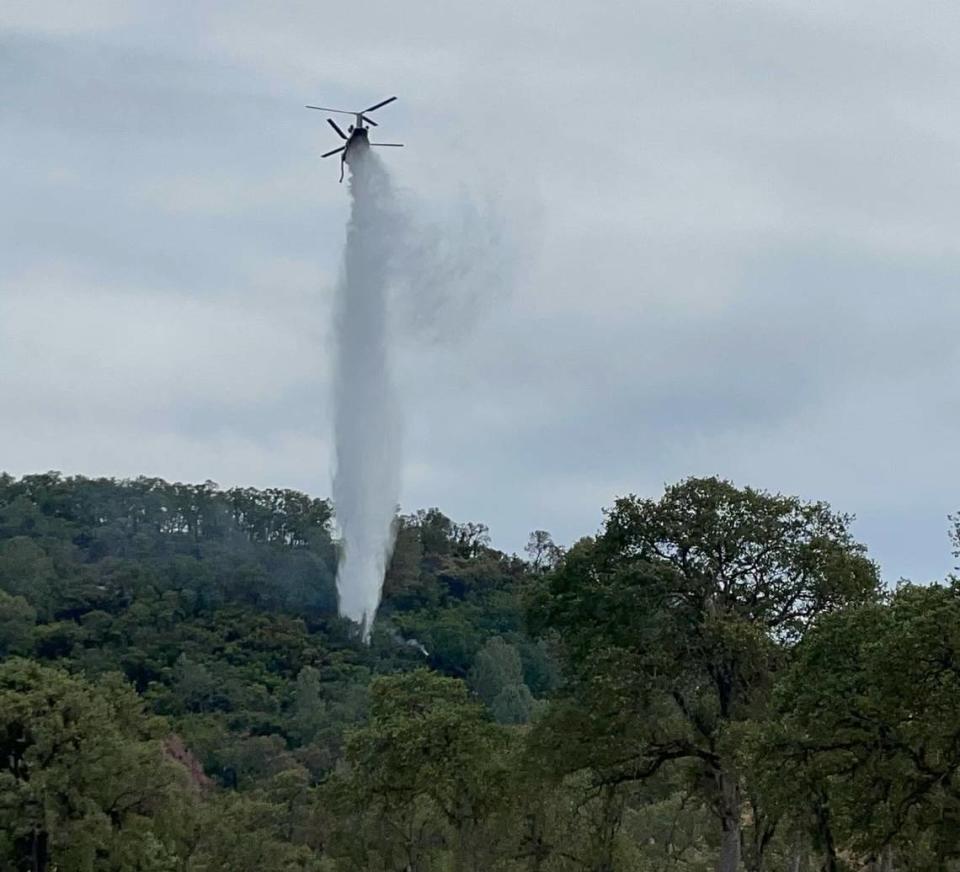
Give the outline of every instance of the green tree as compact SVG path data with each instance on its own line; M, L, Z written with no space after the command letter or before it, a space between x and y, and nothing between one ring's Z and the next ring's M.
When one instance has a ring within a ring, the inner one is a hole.
M555 566L563 556L563 549L555 544L549 532L542 530L537 530L529 534L528 541L524 549L528 557L532 569L537 572L549 570Z
M501 724L516 725L529 723L537 708L537 702L527 686L521 683L506 686L497 694L490 707L491 712L495 720Z
M273 778L265 785L247 792L222 794L204 807L200 821L201 829L186 868L187 872L319 872L323 869L317 848L305 831L314 825L311 816L315 799L303 773L292 768Z
M469 676L469 686L489 707L505 687L523 683L522 667L520 657L516 647L508 643L501 636L495 636L487 641L477 654Z
M767 763L769 781L784 802L803 809L829 870L839 869L838 850L843 845L864 857L881 857L888 848L901 846L910 857L910 869L940 870L960 856L960 617L960 581L946 586L901 586L887 604L870 604L823 619L798 648L795 662L778 684L776 699L780 720L758 745L758 757Z
M330 714L322 693L322 676L319 670L310 666L305 666L297 675L292 715L292 733L299 743L307 744L313 741L322 731L330 719Z
M871 600L879 587L875 568L849 534L849 518L833 513L827 505L735 487L724 480L691 479L670 487L659 501L629 497L616 501L599 539L579 542L548 579L530 614L535 628L559 633L574 682L571 688L591 711L570 721L566 727L594 734L595 740L581 747L580 759L610 781L648 778L671 761L683 761L695 786L717 816L721 836L717 870L732 872L740 866L744 796L750 789L736 763L742 727L765 715L771 682L783 647L797 641L817 617L848 604Z
M33 634L37 616L36 611L23 596L13 596L0 589L0 657L16 654L28 654L32 646Z
M0 589L13 596L20 596L24 598L48 619L52 618L56 607L57 570L53 560L39 543L31 538L21 536L0 541Z
M423 852L428 842L423 831L432 829L445 845L453 872L484 869L496 836L488 824L503 802L506 774L504 756L505 734L485 717L482 708L470 700L465 683L421 670L374 680L371 690L371 713L369 723L349 734L346 751L350 772L345 788L355 807L373 814L377 827L387 824L399 857L411 869L422 868ZM380 842L389 834L381 831Z
M153 821L174 821L185 792L185 771L165 758L156 737L157 726L143 714L141 704L131 689L111 679L96 686L62 672L16 658L0 664L0 854L5 868L35 872L58 869L167 872L176 853L176 837L162 826L153 826Z
M490 709L499 724L520 724L528 722L534 709L535 701L529 689L524 682L521 659L518 649L505 641L502 637L497 636L488 640L478 653L469 676L470 687Z

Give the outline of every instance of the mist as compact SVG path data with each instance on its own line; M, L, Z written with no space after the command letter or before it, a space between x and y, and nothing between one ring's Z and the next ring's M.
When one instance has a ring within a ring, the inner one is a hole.
M433 346L454 344L475 328L490 311L506 303L536 249L537 218L533 213L528 199L518 195L509 196L478 179L470 189L464 185L455 192L441 192L428 199L404 187L394 192L394 205L398 219L390 294L391 322L399 349L411 343Z

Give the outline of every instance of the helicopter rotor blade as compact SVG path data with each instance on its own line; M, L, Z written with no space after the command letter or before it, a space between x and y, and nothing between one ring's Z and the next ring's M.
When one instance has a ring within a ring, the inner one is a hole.
M313 109L323 111L332 112L338 114L352 115L356 115L358 113L345 110L340 110L327 107L323 107L308 105L305 108Z
M345 150L346 146L342 146L338 148L321 155L322 159L328 157L343 151Z
M341 129L333 120L328 118L326 119L328 123L338 134L343 140L347 140L348 138L344 132Z
M363 113L371 112L388 104L396 100L397 98L395 95L374 105L364 110L363 109Z
M371 119L366 117L361 112L360 117L362 121L374 127L378 126L378 123Z
M404 147L404 144L392 143L369 143L369 145L379 147Z

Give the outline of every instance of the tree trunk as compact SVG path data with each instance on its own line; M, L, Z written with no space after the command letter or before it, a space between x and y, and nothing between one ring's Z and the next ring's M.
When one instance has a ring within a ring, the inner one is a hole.
M724 822L720 852L717 865L717 872L738 872L740 864L740 833L739 822Z
M608 785L602 789L599 816L592 839L591 854L588 867L591 872L613 872L616 840L622 821L624 802L616 785Z
M837 858L834 846L831 843L825 850L820 872L840 872Z
M788 865L788 872L801 872L801 868L803 856L803 842L802 837L798 834L794 841L791 856Z
M738 872L740 866L741 848L741 814L739 788L735 774L724 772L718 774L717 778L721 796L720 811L722 829L721 846L716 868L717 872Z
M816 800L814 806L816 825L817 846L822 852L821 872L839 872L839 867L830 819L830 812L825 796L820 795Z
M34 831L32 843L32 872L46 872L49 863L48 852L48 837L46 832L42 832Z
M832 835L832 831L828 826L820 831L823 844L823 859L821 867L821 872L839 872L839 866L835 846Z
M889 844L884 850L881 857L880 866L880 872L894 872L893 851Z
M541 872L543 867L551 852L549 847L546 843L543 830L543 821L538 809L532 813L526 816L527 826L526 842L529 846L528 861L528 869L532 872Z
M746 839L746 834L741 835L741 860L747 872L765 872L767 865L766 860L767 852L776 832L778 821L765 814L756 797L750 797L749 802L752 825L749 830L750 838Z

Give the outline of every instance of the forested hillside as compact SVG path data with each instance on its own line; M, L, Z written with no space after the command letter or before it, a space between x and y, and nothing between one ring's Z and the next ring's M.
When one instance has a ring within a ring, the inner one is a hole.
M542 530L533 533L523 558L494 550L483 524L453 522L436 509L402 517L370 646L336 615L336 559L330 503L290 491L60 477L54 473L0 481L0 869L30 872L270 872L362 870L373 872L614 872L618 870L960 870L960 582L886 589L846 518L823 505L736 487L716 479L691 479L668 488L658 501L626 497L607 510L602 531L562 552Z

